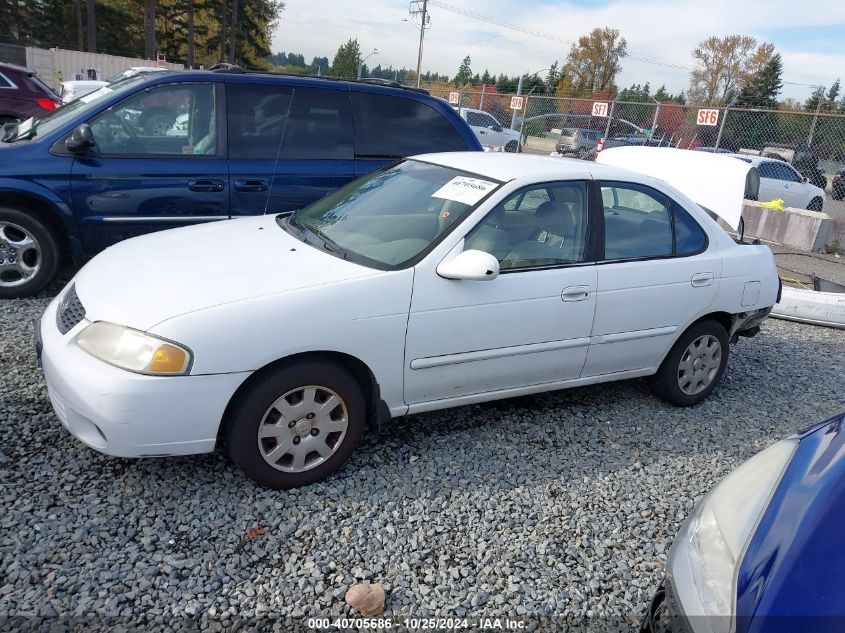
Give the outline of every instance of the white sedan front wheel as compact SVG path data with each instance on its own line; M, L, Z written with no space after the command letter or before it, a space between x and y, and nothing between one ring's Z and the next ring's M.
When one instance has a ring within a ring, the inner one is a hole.
M231 459L243 472L257 483L268 488L287 489L317 482L342 467L357 446L365 425L366 410L364 395L356 379L340 365L326 360L308 360L272 369L263 374L240 395L230 408L230 414L226 422L226 442Z

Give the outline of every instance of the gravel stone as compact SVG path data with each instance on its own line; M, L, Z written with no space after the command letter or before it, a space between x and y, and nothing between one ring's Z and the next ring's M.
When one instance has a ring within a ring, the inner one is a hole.
M731 346L731 358L721 386L707 401L693 408L674 408L657 400L640 379L434 412L395 421L379 435L368 434L346 467L323 483L287 493L261 489L239 474L222 453L177 458L130 460L103 456L74 440L54 417L32 349L32 323L51 298L46 292L36 299L0 301L0 615L0 630L26 628L37 616L82 617L89 631L111 614L125 630L252 630L249 619L260 615L269 628L286 631L284 617L356 615L343 601L348 587L357 582L383 583L388 593L384 616L561 617L577 626L584 617L636 626L662 576L668 548L682 520L713 485L738 464L771 443L845 408L841 388L845 365L845 332L769 319L758 337ZM50 619L37 626L50 631Z

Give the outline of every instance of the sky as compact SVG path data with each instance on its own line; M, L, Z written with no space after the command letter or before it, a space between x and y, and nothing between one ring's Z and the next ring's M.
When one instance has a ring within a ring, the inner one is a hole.
M673 93L687 89L692 48L709 35L745 34L774 44L783 57L785 85L780 98L792 97L804 101L813 90L808 84L830 85L838 76L845 80L845 0L596 0L551 1L547 0L442 0L446 3L522 26L555 34L558 38L574 41L594 28L608 26L620 30L628 45L629 58L624 59L617 83L621 87L649 82L654 90L663 84ZM285 0L286 7L273 36L273 51L302 53L308 62L315 56L333 57L339 44L356 37L365 56L375 48L379 51L367 60L368 65L416 68L419 31L404 19L408 18L408 0ZM564 61L570 44L510 30L430 5L431 22L425 36L422 68L454 76L463 57L471 55L473 72L505 73L512 75L540 71L541 77L555 60ZM661 63L647 62L641 58L658 59Z

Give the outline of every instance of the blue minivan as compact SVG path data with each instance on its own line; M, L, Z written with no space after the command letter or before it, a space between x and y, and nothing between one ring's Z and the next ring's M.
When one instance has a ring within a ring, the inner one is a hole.
M116 241L145 233L188 224L258 214L284 212L303 207L328 192L396 158L429 152L483 150L470 127L443 101L401 85L244 72L236 67L217 71L194 71L135 76L80 98L38 120L6 125L0 145L0 297L19 297L33 294L49 283L63 259L78 265Z

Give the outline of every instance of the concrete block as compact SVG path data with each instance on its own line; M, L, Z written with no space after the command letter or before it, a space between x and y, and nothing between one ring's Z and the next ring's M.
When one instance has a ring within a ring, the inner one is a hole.
M825 246L832 240L833 220L825 213L799 209L787 208L783 211L768 209L753 203L745 203L742 215L745 225L745 236L782 244L806 251L824 250Z
M557 144L557 139L553 138L544 138L531 136L527 136L524 146L526 152L528 151L547 154L555 151Z

